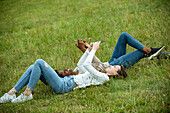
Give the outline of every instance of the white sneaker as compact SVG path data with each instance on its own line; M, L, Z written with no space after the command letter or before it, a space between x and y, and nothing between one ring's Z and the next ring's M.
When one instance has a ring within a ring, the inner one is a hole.
M30 100L34 99L33 98L32 94L31 94L28 96L24 95L22 92L21 95L17 97L17 98L12 100L11 102L14 103L24 102Z
M160 47L162 48L158 48L158 50L153 54L149 57L149 60L151 60L155 57L157 57L160 53L161 55L162 50L166 47L164 46Z
M0 103L12 102L11 101L11 100L16 98L16 94L10 95L7 93L5 93L0 99Z

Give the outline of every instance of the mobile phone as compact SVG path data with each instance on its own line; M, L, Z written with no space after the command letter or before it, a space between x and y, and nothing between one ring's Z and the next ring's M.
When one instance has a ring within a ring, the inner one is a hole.
M99 43L102 43L106 41L103 40Z

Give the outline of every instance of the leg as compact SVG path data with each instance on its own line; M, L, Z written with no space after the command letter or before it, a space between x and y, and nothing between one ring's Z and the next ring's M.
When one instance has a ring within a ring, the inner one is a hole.
M32 93L32 91L37 83L41 76L43 76L45 81L49 84L52 90L56 93L64 93L70 91L76 86L74 81L74 77L73 76L69 76L67 80L63 80L67 77L61 78L60 78L56 72L44 61L42 59L38 59L34 64L34 66L31 73L30 78L28 83L27 88L24 92L24 95L23 93L15 99L14 99L10 102L14 103L23 102L30 100L34 99L33 98Z
M144 49L144 45L143 45L130 35L128 33L124 32L120 35L120 36L115 47L114 51L110 60L111 63L114 59L120 58L119 57L126 54L126 44L128 44L133 47L141 51Z
M0 103L4 103L12 101L14 99L16 99L16 94L14 94L18 92L16 91L18 91L27 84L29 79L31 70L33 66L31 65L21 77L17 83L14 87L15 88L12 88L9 92L4 94L0 99Z
M30 76L29 82L27 87L31 89L32 91L34 88L41 76L42 75L44 79L50 86L55 93L57 92L58 89L59 91L61 84L62 86L63 82L62 78L60 78L57 74L44 60L39 59L35 62L34 67Z
M34 67L34 65L31 65L21 77L14 87L15 88L11 89L8 94L12 94L11 95L15 93L10 93L10 92L14 92L15 89L17 92L21 90L22 88L28 84L32 70ZM48 84L45 80L45 78L41 75L40 79L43 83L47 85Z
M123 55L117 59L116 59L112 62L110 62L110 65L123 65L125 68L126 69L133 65L141 59L145 57L146 55L144 52L137 50L136 51Z
M21 90L22 88L28 84L31 72L32 72L33 66L32 64L21 77L14 87L14 88L17 92Z
M43 60L41 59L39 59L35 62L34 67L31 74L29 82L27 87L31 89L32 90L33 90L35 86L39 79L40 75L41 74L45 82L48 83L52 90L56 93L64 93L72 90L76 85L74 81L74 77L73 76L69 76L62 78L60 78L56 72Z

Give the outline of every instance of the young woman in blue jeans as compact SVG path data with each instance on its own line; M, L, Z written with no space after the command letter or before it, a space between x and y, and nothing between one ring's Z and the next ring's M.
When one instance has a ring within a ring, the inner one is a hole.
M123 65L125 69L126 69L138 62L141 59L145 57L149 57L150 61L151 60L155 57L159 56L162 51L165 47L166 46L163 46L159 48L151 48L151 49L146 47L134 38L129 34L125 32L123 32L119 37L119 38L114 49L112 56L108 64L113 66L116 65ZM90 46L85 42L87 41L78 40L78 44L75 45L83 52L87 51L85 50ZM138 49L137 50L126 54L126 46L127 44L134 48ZM99 59L97 58L99 61L101 63Z
M34 88L38 81L39 80L40 80L45 84L50 86L54 93L59 94L68 92L78 88L83 88L87 86L93 85L97 85L102 84L109 80L110 77L117 75L123 75L125 78L127 75L123 67L127 68L135 63L145 56L150 55L158 54L162 51L163 47L156 49L151 49L147 48L132 37L128 34L126 33L122 33L119 38L112 56L111 60L109 61L109 65L105 68L104 72L100 72L93 67L92 64L93 57L95 56L95 52L99 49L100 42L96 42L92 44L92 49L87 49L80 59L77 65L82 74L74 75L71 69L67 69L58 73L55 72L44 60L40 59L37 60L34 64L29 67L16 84L9 92L4 94L0 99L0 103L13 102L11 103L24 102L33 99L32 92ZM126 45L127 43L138 50L131 53L126 54ZM21 94L21 95L16 98L16 93L20 91L26 84L27 86L26 90ZM84 43L79 43L78 47L82 49L83 48L84 49L84 45L88 46ZM122 66L119 65L124 65ZM64 76L62 77L59 76Z

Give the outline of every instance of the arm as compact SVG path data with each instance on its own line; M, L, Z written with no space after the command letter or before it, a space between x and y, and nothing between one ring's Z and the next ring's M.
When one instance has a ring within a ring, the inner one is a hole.
M83 73L87 70L83 67L83 64L89 54L89 51L88 51L82 55L85 55L83 56L82 56L77 65L77 67L72 71L77 72L78 70L79 73ZM99 64L102 62L95 56L94 55L92 62L93 64L94 62L93 66L95 64Z
M84 53L87 49L88 47L89 51L90 52L92 48L92 46L88 45L90 44L87 44L85 40L84 41L80 40L77 40L77 43L79 43L75 45ZM101 63L101 61L95 56L94 55L92 62L93 63Z
M94 77L99 79L101 79L99 80L104 82L109 80L109 77L107 75L96 70L91 64L93 58L97 49L95 49L94 45L93 48L86 59L83 65L86 70ZM99 42L98 44L100 44Z
M88 58L89 53L88 48L84 54L83 54L78 63L77 66L80 70L82 72L86 72L86 70L83 65L85 60L86 60L87 56Z

